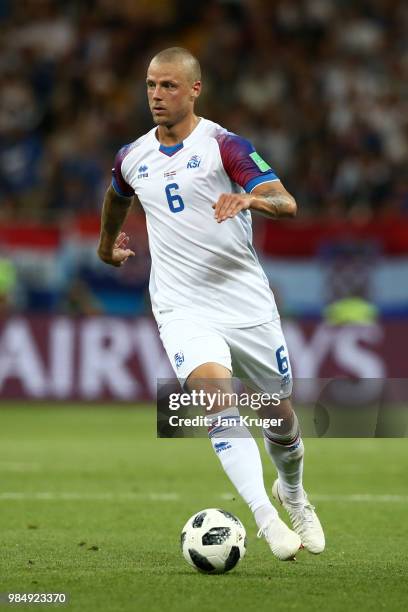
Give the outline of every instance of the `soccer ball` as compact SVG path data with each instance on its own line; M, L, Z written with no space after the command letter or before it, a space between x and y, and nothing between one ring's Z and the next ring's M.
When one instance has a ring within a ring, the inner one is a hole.
M201 511L190 517L184 526L181 533L181 547L183 555L187 562L196 569L204 573L218 574L227 572L234 568L246 552L246 531L239 519L225 510L210 508Z

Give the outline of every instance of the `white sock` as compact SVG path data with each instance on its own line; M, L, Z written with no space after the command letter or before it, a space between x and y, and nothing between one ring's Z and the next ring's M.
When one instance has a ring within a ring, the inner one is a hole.
M272 518L277 517L277 513L266 492L263 479L263 470L258 445L246 427L239 424L239 412L237 408L228 408L216 414L212 419L213 424L209 430L209 436L213 447L220 460L225 471L239 493L249 506L254 515L255 520L259 528L263 527ZM228 419L228 423L217 425L218 418Z
M263 429L265 447L268 454L277 468L279 480L279 489L285 499L293 503L302 503L304 499L304 493L302 484L303 468L304 446L300 434L297 417L295 415L293 425L290 431L284 435L274 433L267 429Z

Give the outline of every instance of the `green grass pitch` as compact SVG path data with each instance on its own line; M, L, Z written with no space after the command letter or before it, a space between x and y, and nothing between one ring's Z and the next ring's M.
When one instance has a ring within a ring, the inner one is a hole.
M270 611L297 610L301 611L406 610L408 599L407 575L408 571L408 439L306 440L305 486L317 507L326 532L328 550L317 558L301 550L295 563L275 561L265 542L256 538L256 528L247 507L235 494L207 440L156 440L155 410L147 407L25 406L3 404L0 410L0 592L68 592L70 602L61 609L85 611L209 611L238 612L242 610ZM249 534L247 555L231 574L208 576L197 573L184 562L179 549L179 532L187 518L204 507L223 507L240 516ZM274 469L262 451L268 488L274 479ZM27 607L42 610L57 607L36 605Z

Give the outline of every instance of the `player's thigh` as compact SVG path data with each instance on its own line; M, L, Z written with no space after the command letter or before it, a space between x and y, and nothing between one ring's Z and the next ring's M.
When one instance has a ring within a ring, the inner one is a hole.
M270 322L250 328L229 330L228 337L232 359L233 375L241 379L246 386L256 392L265 393L278 393L281 399L290 397L292 390L292 375L287 346L281 326L280 319L278 318Z
M223 335L211 327L201 323L184 319L171 321L164 325L160 331L160 337L174 371L181 384L184 385L189 376L196 372L205 374L222 372L230 377L232 369L230 349ZM220 366L220 368L200 368L205 364L212 364Z

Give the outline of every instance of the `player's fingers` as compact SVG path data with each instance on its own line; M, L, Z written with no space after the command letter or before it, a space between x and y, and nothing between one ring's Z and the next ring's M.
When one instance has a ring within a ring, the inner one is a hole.
M236 216L244 207L244 204L240 202L234 202L229 208L226 214L227 214L228 218L232 218Z
M220 222L224 221L225 220L229 217L228 213L229 209L229 207L223 207L220 211L217 217L217 221Z
M227 218L225 215L225 211L229 208L231 200L231 194L222 194L219 199L215 206L215 217L218 222L220 222L226 218Z
M135 254L132 250L128 249L127 249L122 252L121 257L122 261L126 261L129 257L131 257L135 256Z
M221 194L221 195L218 200L214 205L213 203L213 207L215 210L215 216L217 216L224 203L227 196L226 194Z
M122 257L129 257L130 253L134 253L130 249L126 249L126 247L127 243L125 241L119 248L117 254L117 255L119 259Z
M129 241L129 237L125 232L121 232L118 237L116 241L119 248L123 248L127 245Z
M221 222L227 219L235 216L239 210L237 207L237 203L235 195L230 195L224 202L219 212L218 217L218 221Z
M118 236L114 244L115 249L116 248L121 248L124 243L127 237L125 233L123 232L121 232Z
M231 198L227 205L224 209L223 213L226 218L233 217L238 211L239 213L239 204L236 199L237 198Z
M135 256L135 254L134 252L130 250L126 250L126 254L122 260L121 259L120 265L122 266L127 261L129 257L131 257Z
M227 210L225 212L227 218L232 218L236 216L240 211L248 209L248 202L247 200L240 197L234 197L234 198L231 203Z
M121 265L122 261L124 261L131 257L135 256L135 254L132 250L128 249L124 249L119 248L115 249L114 248L113 256L113 260L111 260L117 264L115 265Z
M216 208L218 208L224 205L228 200L230 196L230 194L221 194L216 204Z

